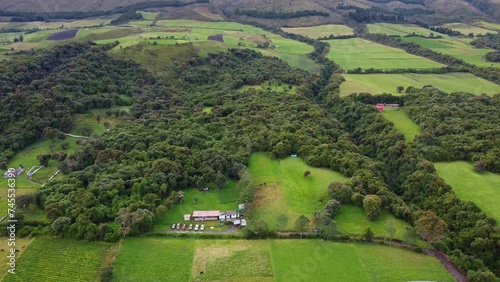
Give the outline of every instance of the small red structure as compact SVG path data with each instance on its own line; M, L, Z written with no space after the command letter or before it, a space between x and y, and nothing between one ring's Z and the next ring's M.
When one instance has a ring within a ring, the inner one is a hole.
M389 104L377 103L376 105L375 103L375 107L380 111L378 112L383 112L385 108L400 108L400 105L398 104Z

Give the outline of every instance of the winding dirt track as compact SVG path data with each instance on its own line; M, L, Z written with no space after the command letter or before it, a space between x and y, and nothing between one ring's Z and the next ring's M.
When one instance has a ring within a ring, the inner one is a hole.
M453 264L446 255L440 252L439 251L427 249L423 251L427 254L432 255L438 259L455 279L458 282L466 282L468 281L465 274L455 267Z

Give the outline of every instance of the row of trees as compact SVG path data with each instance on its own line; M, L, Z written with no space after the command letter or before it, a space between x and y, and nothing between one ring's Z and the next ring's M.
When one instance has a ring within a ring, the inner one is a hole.
M237 16L243 15L256 18L273 19L287 19L303 17L315 16L328 17L330 13L320 11L312 10L303 10L291 12L280 12L268 11L248 10L244 10L237 9L233 12Z

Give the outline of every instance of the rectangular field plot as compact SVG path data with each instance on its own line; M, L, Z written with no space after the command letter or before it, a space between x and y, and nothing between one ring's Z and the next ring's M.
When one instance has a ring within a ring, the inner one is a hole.
M330 51L327 57L344 68L350 70L358 68L365 69L373 68L378 69L391 69L412 68L421 69L438 67L442 67L443 65L434 61L407 53L400 49L390 47L383 45L359 38L350 38L352 39L332 40L326 40L330 45Z
M84 241L44 238L37 238L29 245L23 255L18 261L16 268L16 275L12 275L6 276L4 281L44 281L48 282L53 281L98 281L100 272L103 262L111 244L99 242L93 242L91 243Z
M350 27L343 25L328 24L330 25L325 25L306 27L286 28L282 28L283 31L290 33L302 35L311 38L315 39L323 37L332 35L336 36L345 35L352 35L353 31Z
M489 172L485 172L479 173L475 172L473 167L470 163L464 162L441 162L439 163L435 163L435 167L438 174L441 177L450 185L455 193L462 199L474 202L478 207L490 217L495 218L498 222L500 219L500 205L498 204L500 199L500 175Z
M397 130L404 134L406 141L413 141L416 136L421 134L421 129L414 121L410 119L406 112L402 109L384 109L382 114L388 121L392 122Z
M279 282L298 281L314 281L318 282L343 281L361 282L368 281L383 281L387 282L396 281L454 281L438 260L433 257L408 251L385 246L330 242L315 240L272 240L271 244L272 258L275 280Z
M483 56L487 53L494 51L493 49L489 49L475 48L468 43L466 39L462 39L452 38L448 37L439 39L428 39L416 37L406 37L401 40L408 42L413 42L418 44L425 48L429 48L434 51L444 54L450 55L459 59L461 59L468 63L483 67L489 67L491 66L500 67L500 63L494 63L483 60Z
M449 24L444 24L443 27L458 31L465 35L468 35L469 33L473 33L474 35L481 34L483 35L487 33L494 33L494 31L484 28L476 26L466 24L462 23L447 23Z
M368 29L370 33L377 33L389 35L394 35L403 36L414 33L418 35L428 36L432 33L435 35L441 35L441 34L419 26L410 24L401 24L379 23L374 24L367 24Z
M500 92L500 86L491 82L468 73L427 74L420 74L407 73L403 74L348 74L344 75L346 81L341 84L340 89L341 96L357 93L365 92L375 94L387 93L398 94L397 87L402 86L406 89L407 87L412 86L417 88L421 88L426 85L431 85L447 93L458 92L468 92L477 95L484 93L489 95L493 95Z

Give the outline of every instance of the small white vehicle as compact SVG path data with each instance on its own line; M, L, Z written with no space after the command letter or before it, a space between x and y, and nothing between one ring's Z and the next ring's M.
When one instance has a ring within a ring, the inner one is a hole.
M180 223L177 223L176 228L178 231L180 228Z
M175 222L172 226L172 229L176 229L176 225Z
M198 231L199 227L198 223L197 225L196 223L195 228L195 229L193 230Z
M202 232L205 228L204 224L202 224L200 228L200 229Z
M193 224L190 224L189 226L189 230L192 230L193 228Z

